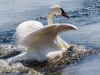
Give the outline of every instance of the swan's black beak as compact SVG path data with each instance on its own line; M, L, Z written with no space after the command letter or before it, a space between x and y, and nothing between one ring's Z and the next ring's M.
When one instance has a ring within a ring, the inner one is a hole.
M67 16L65 11L61 8L60 8L62 12L62 16L67 17L65 18L69 18L69 16Z

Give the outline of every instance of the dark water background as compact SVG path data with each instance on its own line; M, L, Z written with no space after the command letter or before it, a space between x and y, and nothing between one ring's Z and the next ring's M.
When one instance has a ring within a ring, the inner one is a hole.
M98 50L96 49L100 49L100 13L100 0L54 0L56 1L52 0L0 0L0 44L9 44L13 35L15 32L15 30L18 25L19 24L24 21L31 20L37 20L41 22L45 25L47 24L47 19L43 16L46 16L48 12L50 6L55 5L55 4L59 5L65 10L67 14L70 18L65 18L61 16L58 16L54 18L54 23L69 23L74 25L78 27L78 30L76 31L71 31L65 32L59 35L63 38L62 39L71 44L78 44L82 45L86 47L92 48ZM100 55L96 55L98 56L91 56L86 59L85 60L84 62L74 65L70 65L66 67L67 68L63 71L62 75L99 75L100 73Z

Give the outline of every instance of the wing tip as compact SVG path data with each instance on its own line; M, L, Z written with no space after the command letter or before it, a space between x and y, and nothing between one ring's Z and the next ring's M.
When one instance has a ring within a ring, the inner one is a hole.
M70 27L71 29L76 30L78 29L75 25L63 23L59 24L51 24L49 25L54 25L58 26L62 25L66 26L66 25Z
M66 24L68 25L75 30L79 29L74 25L70 24Z

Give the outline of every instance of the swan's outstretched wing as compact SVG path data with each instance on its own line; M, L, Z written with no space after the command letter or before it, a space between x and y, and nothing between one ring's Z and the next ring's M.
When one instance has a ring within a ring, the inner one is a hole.
M53 39L51 41L56 37L54 37L55 36L59 35L58 34L64 31L71 30L75 30L78 28L70 24L52 24L50 25L44 26L44 27L36 30L31 33L23 39L19 46L19 47L23 47L24 48L25 47L26 48L33 44L35 42L36 44L36 40L38 40L44 37L46 37L42 35L47 35L48 32L49 36L50 36L54 35L53 37ZM43 39L47 39L49 38L45 38Z
M55 35L59 35L58 34L64 31L73 30L77 30L77 27L73 25L69 24L57 24L56 28L54 30ZM70 47L67 42L66 42L63 40L58 36L57 36L56 41L59 48L64 49L62 48L66 49ZM54 23L53 25L55 25Z
M50 24L53 25L57 25L55 29L54 28L54 33L57 33L58 34L65 31L72 30L77 30L77 27L73 25L69 24Z
M23 39L19 45L19 47L26 47L30 45L38 39L41 38L41 35L45 34L53 30L56 26L57 25L52 25L48 26L44 26L43 28L38 28L40 29L35 30Z

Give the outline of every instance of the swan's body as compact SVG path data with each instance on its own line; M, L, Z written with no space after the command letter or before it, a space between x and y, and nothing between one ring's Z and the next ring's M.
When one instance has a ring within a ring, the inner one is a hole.
M34 30L38 29L43 27L43 24L37 21L31 20L33 21L28 21L24 22L19 25L18 26L16 29L16 31L13 37L14 39L12 42L12 43L15 47L19 47L18 46L23 39L24 38Z
M47 26L43 26L40 22L34 21L28 21L21 24L17 27L16 32L14 36L14 40L15 39L13 43L15 44L13 45L20 47L18 48L22 48L26 51L25 52L19 55L12 58L8 59L8 61L19 61L32 59L30 60L36 60L40 62L41 62L48 59L51 60L55 59L57 57L61 58L62 57L64 52L66 52L69 47L69 45L58 36L57 35L63 31L68 30L74 30L78 29L74 26L69 24L52 24L52 18L54 14L58 15L62 15L67 17L69 16L66 16L64 11L62 10L60 6L57 5L52 7L51 8L49 12L47 18L48 16L48 24Z

